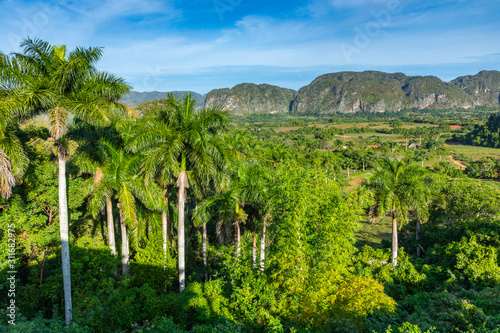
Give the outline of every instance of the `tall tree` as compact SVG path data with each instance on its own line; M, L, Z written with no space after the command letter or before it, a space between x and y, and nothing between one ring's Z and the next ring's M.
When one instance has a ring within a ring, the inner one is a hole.
M76 125L70 133L71 138L77 141L78 147L77 153L73 159L73 163L79 168L78 174L90 174L93 178L93 189L97 188L104 176L103 172L110 167L105 163L111 163L107 156L103 142L107 142L114 147L118 147L123 146L123 141L116 128L117 120L110 126L93 126L77 120ZM108 244L110 248L111 255L116 257L116 249L115 226L113 213L112 196L111 191L107 191L106 202L106 214L108 237ZM95 217L102 211L102 207L90 207L91 212Z
M26 152L21 141L18 136L19 132L19 123L24 117L17 114L11 109L12 103L12 98L8 94L8 73L7 68L10 63L10 59L5 55L0 52L0 195L4 198L9 198L12 194L12 189L21 178L28 166L29 160Z
M405 162L388 157L379 161L379 165L369 171L365 184L375 192L375 211L380 216L384 216L389 213L392 219L392 261L395 268L397 266L398 248L398 223L401 225L407 222L409 210L413 210L418 214L417 218L423 216L427 209L427 205L428 197L425 184L422 180L425 170L418 166L407 166Z
M421 166L424 167L424 160L426 160L429 158L429 154L428 150L421 148L415 151L415 157L421 160Z
M223 240L224 233L232 224L234 239L234 256L239 258L241 250L240 244L241 236L241 225L246 222L249 217L254 220L262 218L262 215L266 215L268 209L266 197L267 195L267 188L265 176L258 164L253 162L237 167L233 175L231 185L227 190L209 197L198 206L194 214L195 220L198 224L205 223L211 218L217 220L217 230L219 239ZM254 239L254 248L252 249L254 258L254 264L256 264L256 239Z
M134 150L144 150L151 161L145 166L151 176L160 172L162 165L174 165L174 174L177 178L176 185L178 189L178 229L177 239L178 251L179 291L185 290L185 228L184 224L185 214L186 190L189 186L188 174L195 170L197 174L212 177L217 174L216 170L223 170L226 163L225 150L220 139L216 135L227 122L227 113L218 107L198 110L195 109L195 101L189 93L182 100L170 94L163 105L154 110L151 116L155 121L148 126L137 129L137 133L131 136L129 146Z
M51 137L57 148L59 172L59 216L64 293L65 303L65 321L68 326L72 318L71 284L70 267L68 210L66 190L66 136L70 122L73 117L91 124L100 125L108 124L110 120L108 115L110 107L120 107L118 101L124 93L129 92L129 86L120 78L96 69L95 65L103 54L102 48L83 48L79 47L68 53L65 45L53 46L46 42L38 39L33 40L28 38L21 43L22 53L15 53L10 56L1 55L2 60L0 65L2 93L2 103L6 104L13 113L22 116L44 113L48 116Z
M103 153L103 166L100 179L97 182L96 187L90 198L89 205L90 211L94 212L98 211L104 207L112 196L116 197L120 220L122 267L122 273L125 277L129 275L130 262L130 247L127 230L135 228L137 222L136 197L147 207L151 209L162 209L161 197L162 190L152 184L145 185L144 179L139 172L142 160L142 156L138 154L134 155L129 154L123 149L114 147L109 143L103 141L101 149Z
M128 148L135 152L140 151L144 152L144 157L141 168L145 176L148 183L157 181L163 190L164 211L162 213L162 229L163 241L164 261L166 261L167 255L167 247L170 237L170 231L173 227L168 224L169 191L175 180L175 175L179 168L179 164L177 158L182 148L182 142L178 140L178 134L170 127L170 115L167 111L169 103L168 100L161 100L159 106L140 111L144 113L142 117L137 120L126 139L126 143Z

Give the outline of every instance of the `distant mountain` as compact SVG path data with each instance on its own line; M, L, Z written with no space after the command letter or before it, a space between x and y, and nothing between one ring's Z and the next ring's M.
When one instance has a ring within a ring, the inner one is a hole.
M142 92L132 91L123 97L121 101L125 104L130 106L134 106L148 101L152 101L160 99L166 98L169 92L160 92L156 91L150 92ZM205 102L205 96L191 91L191 96L196 99L197 103L196 107L202 107ZM173 91L169 93L171 93L182 98L190 91Z
M208 107L218 105L224 106L234 114L241 115L252 113L289 113L291 102L294 98L297 92L293 90L266 84L259 85L248 83L239 84L232 88L218 89L210 91L206 96L205 105Z
M300 89L292 104L291 112L302 113L333 113L398 111L405 108L449 108L458 107L469 108L480 103L460 87L452 83L447 83L434 76L407 76L401 73L390 74L376 71L367 71L363 72L345 72L326 74L317 78L310 84Z
M500 71L482 71L476 75L462 76L447 83L434 76L408 76L402 73L387 73L376 71L365 71L363 72L340 72L321 75L309 84L296 91L267 84L242 83L230 88L212 90L205 97L192 92L198 102L198 106L208 106L221 105L236 115L243 115L253 113L313 113L317 114L361 112L396 112L404 109L415 108L419 109L428 108L432 109L469 108L477 106L500 106ZM154 92L144 93L132 92L123 99L126 104L133 105L166 97L167 93ZM183 97L188 92L172 92Z
M475 104L485 104L491 106L500 104L500 71L482 71L475 75L465 76L459 77L450 82L459 87L474 98Z

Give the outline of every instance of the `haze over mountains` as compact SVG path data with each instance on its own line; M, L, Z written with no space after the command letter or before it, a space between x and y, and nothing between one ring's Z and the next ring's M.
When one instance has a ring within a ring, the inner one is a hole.
M475 75L461 76L449 82L445 82L434 76L408 76L402 73L387 73L375 71L364 72L340 72L321 75L308 85L301 88L297 91L266 84L257 85L250 83L239 84L232 88L215 89L204 95L193 93L200 106L222 105L238 116L253 113L316 113L314 114L361 112L394 112L410 108L437 108L441 109L460 108L469 108L477 106L500 106L500 71L482 71ZM122 99L126 104L133 105L146 101L166 97L167 93L154 92L148 93L133 92ZM187 92L173 92L181 97Z
M195 98L197 102L197 106L202 107L205 102L205 95L202 95L195 92L183 91L161 92L156 91L148 92L142 92L132 91L123 97L121 101L125 104L130 106L134 106L140 104L144 102L167 98L167 94L171 93L181 98L182 98L189 92L191 93L192 98Z

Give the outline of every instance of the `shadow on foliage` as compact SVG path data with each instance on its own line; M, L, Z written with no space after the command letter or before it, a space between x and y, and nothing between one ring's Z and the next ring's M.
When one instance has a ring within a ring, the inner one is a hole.
M220 304L216 303L217 297L208 302L204 297L207 288L218 284L206 284L194 283L182 293L175 292L179 286L165 283L165 281L176 281L177 270L168 264L166 271L160 266L131 263L130 278L124 278L121 274L120 260L111 256L108 249L102 246L91 249L74 245L70 248L72 290L73 322L71 331L81 332L135 332L142 327L150 327L155 322L175 328L180 332L191 330L196 325L215 325L219 323L230 323L226 317L220 315ZM16 278L15 295L9 298L9 285L4 283L10 274L7 269L0 271L1 286L0 295L5 305L14 298L16 307L15 328L7 323L9 319L4 306L1 311L0 332L15 329L19 332L45 328L44 332L56 332L64 326L64 303L60 254L47 259L43 283L39 283L39 265L22 262L17 269ZM213 290L208 292L223 292L219 282L219 290Z

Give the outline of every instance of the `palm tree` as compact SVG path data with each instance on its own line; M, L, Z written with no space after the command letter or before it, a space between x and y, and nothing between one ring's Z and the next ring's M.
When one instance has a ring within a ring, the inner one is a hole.
M110 163L109 159L106 159L107 155L103 150L105 147L101 142L106 142L115 147L123 146L123 141L116 128L117 121L113 122L113 126L100 127L92 126L78 120L76 125L70 133L71 138L77 142L78 146L78 151L73 159L73 163L79 168L78 175L87 174L92 175L94 182L94 187L96 189L104 176L103 171L110 169L106 163ZM113 216L112 195L111 191L107 191L106 199L106 214L108 237L108 244L110 248L111 255L115 257L116 253L115 225ZM102 207L91 207L91 212L95 217L101 211Z
M368 151L364 151L360 154L359 159L362 164L363 171L367 170L366 169L367 164L370 164L373 160L373 155Z
M234 232L234 257L240 257L241 224L246 222L250 215L254 219L260 215L264 215L267 211L266 199L267 189L265 181L265 176L257 163L248 163L248 164L238 167L233 174L233 179L229 189L221 193L217 193L209 197L199 205L195 211L195 220L198 224L208 222L209 218L214 218L218 220L217 231L221 241L223 238L223 233L232 223ZM254 260L254 265L256 262L256 244L254 244L253 254Z
M159 103L166 103L163 107L151 108L133 125L133 129L129 131L131 134L125 138L127 147L134 152L144 151L144 158L141 168L148 183L156 181L163 188L163 194L162 196L165 208L162 212L162 230L164 261L166 264L168 243L170 239L170 232L171 226L168 222L169 210L169 190L173 184L175 179L174 175L179 169L177 158L182 148L182 142L178 141L179 135L171 128L170 119L170 115L168 109L169 100L163 100Z
M117 199L117 206L119 211L121 236L122 272L123 276L128 276L130 267L130 249L127 230L135 227L137 222L136 197L147 207L151 209L162 209L161 196L161 189L149 183L146 188L144 179L139 172L143 156L138 154L131 155L122 149L114 147L109 143L103 140L101 141L103 156L103 161L101 175L96 183L96 187L91 196L89 202L89 210L94 213L101 210L113 196Z
M424 167L424 160L427 160L429 156L429 152L426 150L422 148L419 148L421 149L415 151L415 156L421 160L421 166Z
M411 135L409 131L407 130L405 130L402 135L405 140L405 150L408 150L408 139L412 138L411 137Z
M145 169L152 175L158 173L162 165L173 165L173 173L177 178L176 184L178 188L178 251L179 289L182 292L185 288L185 243L184 210L186 199L186 190L189 186L188 174L196 170L197 174L207 177L215 177L217 170L223 170L226 163L225 150L220 140L216 135L221 128L227 123L227 114L219 107L199 110L195 110L195 101L189 93L181 100L170 93L166 100L166 104L155 111L154 115L156 122L143 130L138 126L136 134L132 135L128 145L134 150L145 150L148 157L151 161ZM168 128L168 133L164 130L158 127Z
M350 170L355 164L353 160L351 158L347 157L344 160L344 164L347 170L347 177L350 178Z
M408 212L412 210L417 213L417 218L424 216L427 209L427 204L428 198L424 182L422 180L425 170L417 166L408 166L402 161L388 157L379 161L379 165L370 171L365 182L366 185L375 192L375 205L374 210L379 216L383 216L388 213L392 216L392 261L395 268L397 266L398 248L398 221L400 225L408 221Z
M389 141L388 143L389 149L390 147L393 154L395 150L399 146L398 142L394 141Z
M69 248L69 235L68 212L66 189L66 149L65 142L71 117L96 125L101 125L110 123L108 113L109 107L119 107L118 101L124 93L129 92L129 87L122 79L101 71L96 70L95 66L102 55L102 48L84 48L78 47L70 53L66 52L66 46L53 46L46 42L38 39L32 40L28 38L21 43L23 53L16 53L10 56L1 55L2 61L0 65L2 93L2 99L14 114L25 116L45 112L50 121L49 130L51 137L57 148L59 171L59 215L65 308L65 321L68 326L72 319L71 284Z

